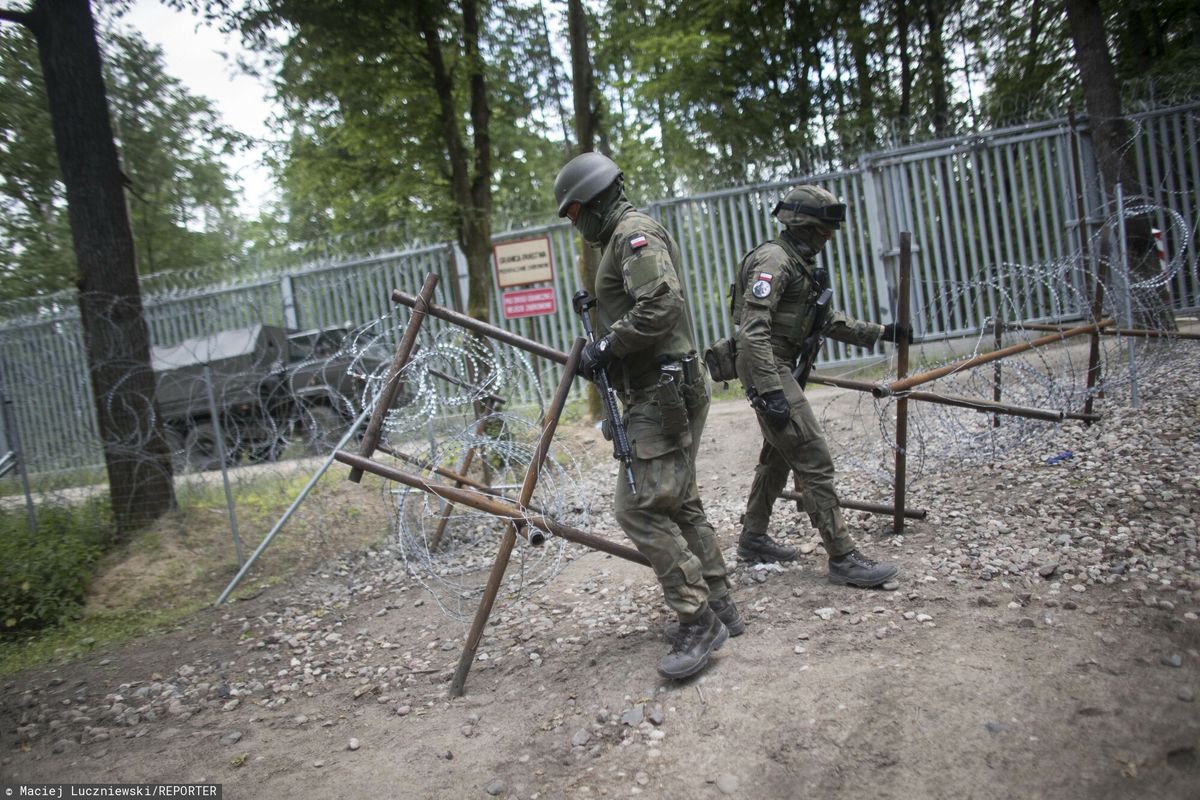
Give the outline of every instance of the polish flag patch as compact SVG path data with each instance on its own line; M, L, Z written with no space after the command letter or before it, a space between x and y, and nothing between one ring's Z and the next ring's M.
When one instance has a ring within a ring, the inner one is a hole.
M629 244L632 249L637 250L647 245L649 243L644 235L640 235L633 237L629 240Z
M773 281L774 276L769 273L760 273L757 280L766 281L769 283Z

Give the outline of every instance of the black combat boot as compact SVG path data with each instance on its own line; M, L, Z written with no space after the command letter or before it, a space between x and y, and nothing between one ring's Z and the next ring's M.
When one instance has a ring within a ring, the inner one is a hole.
M780 544L775 541L767 534L743 529L739 539L737 554L740 559L749 562L769 563L795 560L798 554L798 550Z
M704 611L699 618L692 622L680 624L678 635L672 643L671 651L659 661L658 670L661 675L669 679L678 680L694 675L706 666L712 653L723 645L729 636L729 631L711 607L706 606Z
M709 605L728 630L730 636L735 637L744 633L746 627L734 602L731 598L726 597L718 599L709 599ZM677 620L671 620L665 627L665 633L667 640L673 644L679 634L680 624Z
M864 588L872 588L882 585L896 576L898 569L894 564L877 562L865 557L856 549L849 553L829 560L829 579L832 584L848 585Z

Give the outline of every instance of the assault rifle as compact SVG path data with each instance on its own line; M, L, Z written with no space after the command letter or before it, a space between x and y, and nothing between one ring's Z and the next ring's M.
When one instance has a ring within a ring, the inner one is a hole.
M833 293L831 288L826 288L818 298L812 326L803 343L792 373L802 390L806 385L811 371L823 343L822 331L829 308L829 303Z
M606 413L614 448L614 458L623 462L627 481L633 494L637 494L632 465L633 455L626 431L622 423L614 391L609 380L607 369L602 369L597 371L594 377L605 405ZM586 336L589 342L595 342L595 337L588 312L596 303L596 299L590 296L586 290L580 290L573 295L572 304L574 311L581 316Z

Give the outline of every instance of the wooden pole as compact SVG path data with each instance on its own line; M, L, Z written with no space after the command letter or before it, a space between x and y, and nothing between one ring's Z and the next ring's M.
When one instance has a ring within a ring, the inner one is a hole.
M994 365L993 378L994 378L993 395L993 401L999 405L1002 398L1002 361L996 361ZM997 316L993 321L994 343L994 350L1000 350L1003 345L1003 339L1004 327ZM992 420L992 427L1000 427L1000 414L994 414Z
M449 697L460 697L464 692L466 679L478 648L516 542L517 524L511 518L507 524L478 608L450 685ZM574 380L585 341L581 337L576 339L565 366L563 375L545 420L535 453L530 461L519 496L518 505L524 509L530 503L556 428Z
M1081 262L1085 267L1090 260L1082 169L1076 130L1076 123L1073 105L1068 108L1068 116L1075 189L1076 210L1081 250ZM1095 389L1100 380L1100 330L1096 329L1090 336L1088 369L1086 378L1087 391L1083 412L1090 415L1093 410ZM1093 320L1099 320L1103 312L1104 286L1101 279L1100 264L1097 262L1092 273L1094 288L1094 297L1091 309Z
M1030 418L1053 422L1060 422L1070 415L1061 411L1021 406L956 395L947 395L917 390L904 393L908 400L924 401L942 405L967 408L981 412ZM871 393L878 385L871 382L840 378L812 373L809 378L810 382Z
M907 410L907 398L901 396L896 402L896 441L893 534L902 534L905 516L904 509L906 490ZM900 235L899 272L897 297L898 323L901 330L908 330L910 325L911 232L903 230ZM909 356L909 343L906 336L897 345L897 377L900 382L907 376Z
M428 303L424 310L430 315L501 342L505 343L560 364L566 364L568 354L535 341L439 305ZM416 309L420 298L395 289L392 294L393 301Z
M1143 338L1185 339L1190 340L1200 340L1200 334L1174 331L1161 331L1145 329L1111 328L1105 328L1098 333L1108 336ZM1023 323L1018 326L1013 326L1035 331L1061 331L1063 326L1046 323Z
M409 324L405 330L397 349L360 445L359 454L365 458L370 458L377 446L381 435L383 422L394 401L400 385L399 375L410 360L417 336L439 279L435 273L428 273L417 297L414 299L413 310ZM348 480L359 483L363 474L361 469L352 468Z
M872 513L891 516L896 512L894 506L870 503L839 498L839 506L845 509L856 510ZM906 518L922 520L927 517L927 509L905 509L903 513ZM784 489L781 493L780 498L796 501L798 505L802 503L803 495L798 491Z
M432 483L426 479L345 451L337 451L334 457L339 461L351 466L356 466L379 476L432 494L504 519L516 520L518 524L548 532L566 540L645 566L650 566L648 559L633 548L613 542L601 536L568 526L544 515L533 511L533 507L522 508L509 501L505 502L470 490Z
M452 502L446 501L440 517L439 523L430 539L428 547L430 552L437 550L444 535L445 530L454 511L454 506ZM469 471L476 454L476 448L473 444L464 455L458 471L463 477ZM482 436L485 431L488 415L486 413L478 419L474 432L477 438ZM464 483L456 479L456 486L461 487Z
M489 496L505 499L509 499L504 490L495 488L481 481L476 480L460 473L437 466L390 447L385 444L380 444L378 450L438 475L454 482L456 488L468 487ZM537 506L530 505L528 509L537 513L543 513Z
M876 384L872 392L876 397L884 397L902 392L916 386L931 382L952 373L971 368L1042 346L1092 332L1096 329L1111 326L1114 320L1107 319L1095 324L1088 324L1026 342L1015 344L997 351L986 353L903 379L899 379L891 383Z

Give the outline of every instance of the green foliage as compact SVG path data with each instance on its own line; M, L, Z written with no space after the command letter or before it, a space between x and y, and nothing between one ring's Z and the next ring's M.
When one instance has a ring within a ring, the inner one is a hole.
M178 81L166 74L160 49L147 44L138 34L112 32L106 40L106 82L112 103L114 130L129 185L131 225L134 232L139 274L147 276L156 272L218 263L238 254L241 223L236 212L237 194L225 160L245 144L244 137L221 123L210 101L187 92Z
M51 124L41 76L36 44L32 36L19 26L0 25L0 107L5 111L0 117L0 297L9 298L51 293L74 284L75 259L66 211L64 192L53 147L49 147Z
M37 532L28 531L25 513L11 511L0 514L0 620L0 633L43 628L61 623L76 613L84 597L96 560L112 539L112 526L107 514L100 513L99 505L92 503L76 508L44 506L37 513Z
M240 255L241 221L237 218L235 185L223 159L243 144L243 138L220 123L210 102L188 93L177 80L166 75L161 52L136 34L111 31L102 34L108 93L114 132L128 186L131 222L140 276L227 261ZM73 245L67 216L65 190L59 170L36 43L21 26L0 25L0 119L0 299L44 295L71 288L77 283Z
M1195 3L1187 0L1105 0L1101 5L1108 15L1108 27L1115 45L1114 65L1119 79L1128 86L1137 100L1156 96L1169 102L1192 100L1200 95L1200 14Z
M345 3L328 0L288 0L261 14L248 4L236 16L244 33L278 63L277 93L285 110L277 129L285 144L275 163L283 192L290 239L305 240L395 226L412 231L414 239L450 238L459 232L460 216L452 187L451 154L447 150L427 48L419 32L415 5L372 0ZM547 105L561 103L562 67L553 56L542 8L502 2L486 6L481 47L488 90L490 148L495 168L490 177L495 213L508 226L540 222L553 216L552 181L565 153L561 142L553 140L544 111ZM469 108L468 65L457 44L463 36L461 15L455 7L435 6L455 108ZM464 112L458 133L465 140L474 133ZM286 40L265 36L266 30L289 30Z

